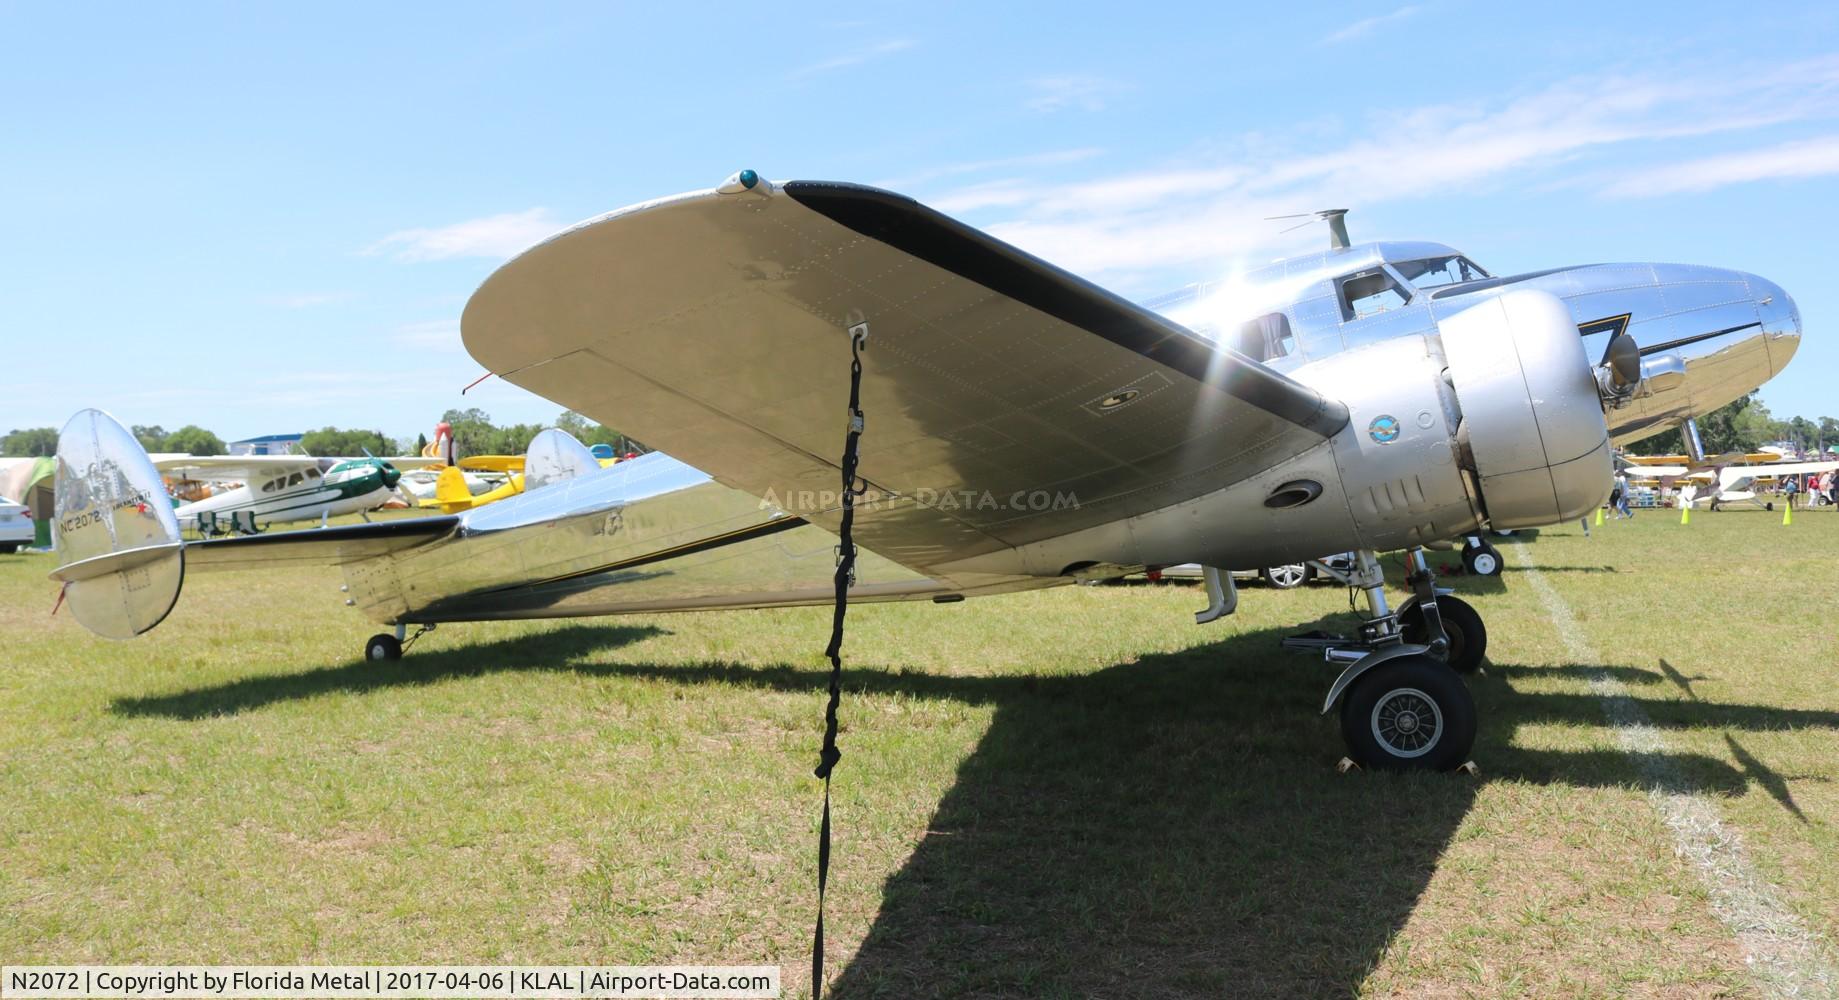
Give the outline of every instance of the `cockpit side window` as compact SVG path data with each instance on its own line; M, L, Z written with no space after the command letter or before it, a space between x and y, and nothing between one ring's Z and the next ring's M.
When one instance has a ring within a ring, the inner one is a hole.
M1418 260L1397 262L1393 266L1404 279L1420 290L1485 279L1491 276L1486 271L1459 254Z
M1289 356L1294 350L1294 337L1287 317L1280 312L1266 315L1248 322L1241 327L1238 348L1240 352L1258 361L1268 361Z
M1349 275L1339 280L1340 303L1344 322L1354 320L1403 306L1409 302L1410 294L1383 268L1374 268Z

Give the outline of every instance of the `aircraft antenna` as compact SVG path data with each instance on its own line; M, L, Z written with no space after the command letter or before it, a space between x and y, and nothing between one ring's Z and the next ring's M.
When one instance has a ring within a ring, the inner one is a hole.
M1300 219L1319 220L1328 222L1331 249L1347 249L1351 244L1345 222L1345 217L1349 210L1344 208L1313 211L1312 212L1266 217L1267 221L1290 219ZM1310 223L1306 222L1281 231L1287 233L1302 228Z

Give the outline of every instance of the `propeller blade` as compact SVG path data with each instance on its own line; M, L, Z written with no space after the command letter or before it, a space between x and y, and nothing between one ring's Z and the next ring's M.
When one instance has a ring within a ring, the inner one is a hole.
M1639 345L1634 338L1626 333L1619 333L1609 341L1601 363L1609 367L1615 387L1621 389L1635 384L1641 377L1641 358Z

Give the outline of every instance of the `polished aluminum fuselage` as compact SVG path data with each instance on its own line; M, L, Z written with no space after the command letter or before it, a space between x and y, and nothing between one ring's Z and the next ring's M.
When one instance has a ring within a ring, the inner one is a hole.
M1625 330L1638 341L1644 360L1673 356L1683 362L1687 376L1679 386L1635 399L1607 414L1611 436L1618 445L1636 441L1742 397L1783 369L1798 348L1802 325L1795 303L1778 285L1754 274L1709 266L1665 263L1590 264L1416 290L1393 267L1403 262L1458 254L1455 249L1431 242L1379 242L1286 259L1232 278L1190 287L1148 303L1151 307L1207 335L1225 339L1241 323L1263 314L1283 313L1295 334L1295 352L1265 363L1309 385L1314 363L1355 348L1398 337L1436 334L1438 323L1490 296L1517 289L1545 290L1566 302L1578 327L1626 316ZM1339 279L1374 268L1385 268L1413 294L1406 305L1364 317L1346 318ZM1601 358L1612 332L1603 329L1581 334L1589 357Z
M1457 474L1460 413L1453 410L1440 325L1481 303L1522 289L1550 293L1568 308L1587 359L1566 363L1587 370L1617 329L1635 336L1646 359L1677 358L1686 376L1668 389L1647 392L1606 413L1610 437L1618 443L1639 439L1740 397L1784 367L1798 345L1801 324L1792 300L1777 286L1754 275L1716 268L1666 264L1590 265L1418 290L1391 271L1410 296L1395 308L1358 318L1349 314L1340 283L1347 275L1455 252L1437 244L1379 243L1282 261L1241 277L1185 290L1149 306L1225 345L1248 319L1281 312L1293 336L1285 354L1262 361L1351 408L1355 426L1257 475L1162 511L970 559L926 576L864 549L850 597L855 600L938 599L1048 586L1146 564L1268 565L1335 550L1420 544L1472 530L1483 519L1473 487ZM651 454L469 512L449 536L410 550L344 564L353 602L376 620L390 623L582 616L635 612L818 604L832 599L836 535L662 454ZM1328 482L1334 501L1276 513L1260 502L1276 484L1301 475ZM1376 405L1411 422L1398 444L1377 447L1364 424Z
M662 453L652 453L464 513L452 534L417 548L345 564L352 602L376 620L388 623L567 617L689 609L784 606L823 603L833 596L836 535L766 504ZM947 586L865 550L859 556L852 601L897 600L1048 585L1063 581L979 579L970 588Z

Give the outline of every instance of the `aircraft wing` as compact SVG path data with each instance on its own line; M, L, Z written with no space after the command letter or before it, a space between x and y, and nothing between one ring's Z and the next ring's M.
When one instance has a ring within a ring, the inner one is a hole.
M228 480L246 480L317 467L318 459L309 456L287 455L197 456L186 454L155 454L150 456L156 469L164 476L178 478Z
M1782 463L1766 465L1734 466L1720 470L1720 481L1726 485L1739 479L1752 479L1762 477L1779 478L1792 475L1802 475L1822 473L1839 467L1839 461Z
M381 459L401 471L409 471L446 465L445 460L440 457L418 456L389 456Z
M577 226L529 250L490 276L465 307L461 334L473 358L501 377L700 467L721 482L834 529L848 394L850 324L869 323L861 391L866 423L860 471L877 500L857 515L858 542L916 570L1117 520L1223 488L1315 446L1347 424L1345 406L1128 301L905 197L867 187L821 182L752 183L744 173L722 187L629 207Z
M457 463L460 468L467 471L505 473L522 472L524 468L525 455L482 455L463 458Z

